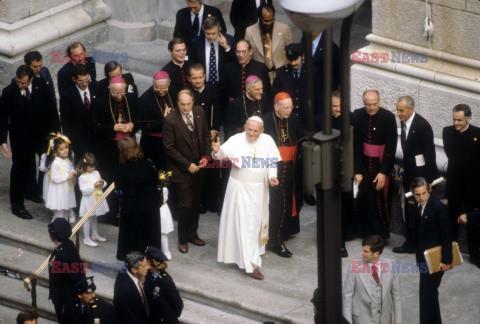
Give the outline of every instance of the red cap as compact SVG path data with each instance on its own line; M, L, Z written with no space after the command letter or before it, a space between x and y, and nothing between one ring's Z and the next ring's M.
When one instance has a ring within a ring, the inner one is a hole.
M281 92L277 93L274 100L277 101L282 101L288 99L290 99L291 98L289 94L285 92Z
M167 72L163 71L159 71L155 73L153 77L154 80L164 80L169 78L169 74Z
M253 75L252 75L248 77L245 82L247 84L251 82L259 79L257 76Z
M110 81L110 84L123 83L125 83L125 81L122 76L117 76L113 77Z

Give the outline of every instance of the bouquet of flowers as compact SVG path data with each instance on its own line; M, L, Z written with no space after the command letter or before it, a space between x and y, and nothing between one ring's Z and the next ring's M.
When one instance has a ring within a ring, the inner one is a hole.
M163 188L169 186L171 183L172 175L172 171L159 171L158 173L158 177L159 181L158 184L159 188Z

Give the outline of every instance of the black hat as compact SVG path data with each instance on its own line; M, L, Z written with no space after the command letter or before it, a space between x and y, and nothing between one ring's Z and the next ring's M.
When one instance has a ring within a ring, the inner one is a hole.
M73 287L75 293L79 294L86 293L91 293L95 291L96 287L93 281L93 276L89 277L87 277L82 279L75 283Z
M303 44L299 43L291 43L285 47L286 55L286 56L289 61L293 61L295 60L299 57L304 54L304 49Z
M320 304L319 289L317 288L314 290L313 297L311 300L312 303L316 305L319 305Z
M165 255L161 250L154 246L148 246L146 249L145 254L148 260L149 259L155 259L155 260L163 262L168 261L168 259Z
M52 223L48 224L48 231L51 236L55 239L60 240L58 241L64 242L68 240L72 234L72 231L70 223L65 219L63 218L56 218Z

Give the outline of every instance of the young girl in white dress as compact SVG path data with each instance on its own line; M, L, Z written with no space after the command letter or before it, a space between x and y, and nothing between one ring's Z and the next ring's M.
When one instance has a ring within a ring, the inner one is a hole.
M71 153L69 149L70 141L65 135L57 134L50 139L49 146L47 153L46 165L50 170L50 182L48 186L48 193L45 202L46 207L54 212L53 219L62 217L68 220L72 223L75 222L75 215L73 210L76 206L76 202L74 188L74 180L76 176L76 172L71 161Z
M80 160L77 169L81 174L79 178L79 187L82 195L79 212L80 217L83 217L94 204L99 197L103 194L102 188L104 188L107 184L100 176L99 172L95 170L96 168L96 159L92 153L85 153ZM87 219L83 225L84 238L83 243L88 246L95 247L99 245L94 241L104 242L107 240L98 234L98 228L97 217L105 214L110 210L105 199L98 207L92 215Z
M171 253L168 246L168 234L174 230L174 227L170 210L167 203L168 197L168 189L165 187L163 187L163 196L164 202L160 209L161 225L161 250L170 261L171 259Z

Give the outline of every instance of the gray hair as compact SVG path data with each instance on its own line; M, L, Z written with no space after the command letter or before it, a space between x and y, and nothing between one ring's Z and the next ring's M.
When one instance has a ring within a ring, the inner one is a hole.
M373 89L369 89L365 91L364 90L362 97L363 101L364 100L366 95L368 92L372 92L376 93L379 100L380 100L380 94L378 90Z
M137 251L133 251L133 252L128 253L125 258L125 263L127 267L127 268L130 272L132 269L138 269L139 267L140 262L141 262L145 259L145 255L142 253Z
M414 108L415 104L414 101L412 97L407 95L408 96L402 96L398 98L397 103L402 102L400 101L405 101L408 107L413 108Z
M260 82L262 82L262 80L260 79L256 79L252 81L251 81L246 84L246 88L250 88Z
M428 184L425 178L421 177L416 177L418 178L414 178L411 184L410 188L413 193L414 189L425 186L428 188Z

